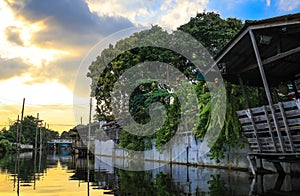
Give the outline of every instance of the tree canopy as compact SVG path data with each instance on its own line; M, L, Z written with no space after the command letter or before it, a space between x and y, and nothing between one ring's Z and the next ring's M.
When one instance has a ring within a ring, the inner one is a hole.
M118 41L115 46L111 45L103 51L89 67L88 77L92 78L92 94L97 98L97 120L114 120L112 113L112 101L111 93L117 80L125 71L134 66L146 61L157 61L166 63L175 67L183 73L194 87L197 92L198 102L198 106L200 109L200 114L198 115L199 127L194 131L196 138L201 138L205 133L210 117L210 93L205 91L206 82L198 82L197 77L199 70L195 69L195 65L188 59L180 54L166 48L152 47L132 47L138 45L140 41L145 45L155 42L161 42L170 44L174 44L168 33L158 26L153 26L151 29L136 33L128 38ZM129 109L135 121L143 124L149 121L149 108L153 102L159 102L167 109L166 120L162 126L152 136L139 136L131 134L125 131L121 131L121 146L133 150L145 150L153 147L153 140L157 149L167 142L176 131L180 120L180 104L175 94L170 93L171 88L158 82L146 83L140 80L135 89L130 97L130 104ZM175 36L177 32L182 31L191 35L199 41L214 56L226 45L241 28L243 24L240 20L234 18L222 19L219 14L212 12L199 13L186 24L179 27L177 31L171 33ZM243 101L239 88L235 86L227 85L229 100L233 104L228 104L225 126L222 131L222 135L212 150L212 156L217 158L221 156L224 151L226 140L230 145L239 135L239 125L235 113L236 109L240 108ZM193 46L188 43L182 42L184 48L192 48Z
M17 131L21 124L22 128L21 143L31 144L34 145L35 143L35 137L37 124L36 122L36 118L30 115L26 116L20 125L18 122L13 123L9 128L8 130L3 130L1 134L2 136L10 142L15 143L17 142ZM58 138L59 134L57 131L50 130L45 127L41 127L42 137L43 135L43 141L47 141L56 138ZM39 137L40 132L38 130L38 139ZM38 142L39 144L39 139Z
M198 13L195 17L191 18L189 22L179 27L178 29L190 34L203 44L211 54L214 56L235 36L238 31L242 28L243 24L241 20L233 18L222 19L218 13L212 12L205 13Z

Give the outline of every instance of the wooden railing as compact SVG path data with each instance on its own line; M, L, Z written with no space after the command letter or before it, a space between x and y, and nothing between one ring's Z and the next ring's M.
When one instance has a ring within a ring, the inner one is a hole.
M294 101L282 102L273 105L276 113L275 123L272 116L271 111L269 106L265 106L238 111L239 120L242 125L243 131L247 137L251 148L253 152L262 153L300 153L300 101L298 100L292 100ZM280 130L276 130L275 125L276 120Z

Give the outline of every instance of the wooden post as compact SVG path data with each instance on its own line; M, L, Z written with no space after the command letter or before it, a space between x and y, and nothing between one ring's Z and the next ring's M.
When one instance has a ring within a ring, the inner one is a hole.
M272 162L277 171L279 175L285 175L285 172L280 162L278 161L274 161Z
M39 127L40 137L40 154L42 151L42 128L41 130L42 127L42 123Z
M37 148L37 138L39 123L39 113L37 113L36 125L36 129L35 140L35 152Z
M259 151L260 152L262 152L263 151L259 138L257 131L256 125L254 119L253 115L252 114L251 110L250 108L246 110L246 113L251 122L253 128L253 132L255 136L257 143Z
M251 171L252 175L253 173L254 179L256 176L256 161L255 157L248 155L247 154L247 159L249 163Z
M39 120L39 113L37 113L36 124L36 128L35 139L34 154L34 191L36 188L36 172L37 174L36 169L37 153L37 136L38 132Z
M295 99L299 99L299 97L298 90L294 79L292 82L294 93L295 91Z
M24 113L24 108L25 102L25 98L23 98L22 110L21 115L21 121L23 121Z
M256 58L259 69L263 83L264 87L267 97L268 101L275 127L277 132L278 138L282 152L285 152L285 150L282 135L280 131L280 130L276 116L276 114L275 110L273 106L273 103L269 87L267 82L266 75L264 70L262 61L260 55L257 45L255 37L252 31L252 29L250 29L249 32Z
M294 146L292 139L291 132L290 134L290 129L287 121L284 108L282 103L280 101L279 106L282 117L285 128L285 129L287 136L290 146L292 152L296 152Z
M23 101L21 115L20 123L19 136L19 140L18 138L19 143L21 143L22 133L22 124L24 113L25 98L23 98Z
M19 121L19 116L18 114L17 123L17 136L16 141L17 139L16 143L17 141L17 146L19 146L19 127L20 119Z
M272 127L269 117L269 116L266 106L263 106L264 111L266 118L269 129L269 133L271 137L273 145L274 145L274 148L275 152L278 152L275 141Z
M91 117L92 103L92 98L90 98L90 102L89 113L89 120L88 133L87 142L88 146L87 144L88 152L89 154L90 146L90 139L91 125Z

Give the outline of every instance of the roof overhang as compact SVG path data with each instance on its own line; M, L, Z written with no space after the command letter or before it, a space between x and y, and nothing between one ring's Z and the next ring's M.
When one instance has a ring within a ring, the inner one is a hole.
M257 21L247 21L242 29L215 58L216 63L221 67L226 68L226 72L223 76L224 79L233 83L238 83L240 75L246 85L262 86L262 82L253 47L249 32L252 31L255 38L260 55L266 75L267 80L270 86L276 85L282 81L292 80L300 77L300 13L296 14L288 15Z

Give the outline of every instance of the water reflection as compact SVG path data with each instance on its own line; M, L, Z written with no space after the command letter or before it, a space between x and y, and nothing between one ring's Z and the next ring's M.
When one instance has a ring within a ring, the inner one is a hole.
M48 153L30 152L13 155L7 155L0 159L0 195L82 195L142 195L247 195L299 195L300 191L300 177L291 175L284 176L270 175L262 175L254 179L249 178L248 172L234 171L179 165L166 165L150 171L139 172L122 170L113 168L101 157L96 157L92 160L76 157L67 152L59 153Z
M166 165L150 171L128 171L117 169L111 171L106 173L106 178L111 180L109 181L102 178L102 180L110 184L107 188L112 190L117 195L213 195L217 196L222 195L290 195L300 195L300 176L293 175L281 176L274 174L260 175L255 179L250 178L249 173L247 172L198 167L172 164L174 165ZM109 171L109 158L103 157L99 157L95 165L95 169L100 168Z
M27 152L29 153L24 153L12 155L7 155L1 158L0 159L0 195L68 195L88 195L89 191L89 185L87 182L87 178L88 168L86 167L87 163L87 159L79 159L68 152L64 152L59 154L53 153L49 154L36 152ZM101 189L93 189L90 195L102 195L109 192ZM91 165L93 165L93 161L91 161ZM93 176L93 173L89 174Z

